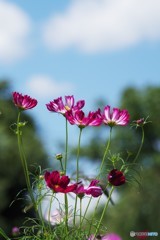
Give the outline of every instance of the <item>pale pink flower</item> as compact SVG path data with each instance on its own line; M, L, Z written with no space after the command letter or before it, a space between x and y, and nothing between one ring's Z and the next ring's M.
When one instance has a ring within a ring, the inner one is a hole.
M73 95L71 96L65 96L65 100L63 103L62 97L60 97L51 101L47 104L46 105L47 109L52 112L62 113L60 114L65 115L66 112L70 110L76 111L77 110L81 109L85 105L85 101L83 100L78 101L76 104L74 104L75 102Z
M13 92L13 101L16 107L17 107L22 110L26 110L34 108L37 104L37 100L32 98L31 97L27 95L23 95L17 92Z
M103 120L104 124L109 125L111 127L116 126L114 125L119 125L124 126L128 124L129 122L130 116L127 110L121 110L118 108L113 108L112 112L111 113L110 106L107 105L104 109Z

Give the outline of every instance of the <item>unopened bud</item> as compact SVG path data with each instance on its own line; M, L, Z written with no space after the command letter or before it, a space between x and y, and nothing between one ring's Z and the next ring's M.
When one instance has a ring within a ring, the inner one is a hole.
M64 176L65 174L65 172L61 171L60 174L60 176Z
M63 156L60 152L59 154L56 154L56 159L58 160L62 160Z
M44 175L39 175L39 179L42 180L44 179Z

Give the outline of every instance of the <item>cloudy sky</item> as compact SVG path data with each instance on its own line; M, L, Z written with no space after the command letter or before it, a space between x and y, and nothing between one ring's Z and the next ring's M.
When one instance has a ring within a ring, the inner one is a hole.
M61 140L64 128L60 125L64 123L62 117L52 114L46 110L45 104L59 96L70 95L74 95L77 100L82 99L86 99L86 110L90 110L94 105L95 100L99 98L105 98L106 104L117 105L121 94L124 88L131 85L140 88L150 85L160 86L160 0L154 0L53 0L0 0L0 79L10 79L12 90L31 95L39 100L39 104L36 109L31 111L36 120L41 134L44 138L45 143L51 154L56 151L53 146L54 142Z

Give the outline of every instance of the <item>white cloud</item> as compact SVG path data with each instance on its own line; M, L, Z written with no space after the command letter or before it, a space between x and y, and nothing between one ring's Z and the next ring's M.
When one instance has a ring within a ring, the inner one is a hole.
M5 62L10 62L22 57L25 56L28 51L27 42L27 38L31 28L31 22L29 18L19 7L14 4L10 3L6 1L0 1L0 61Z
M33 75L27 82L27 88L29 93L32 94L32 97L44 99L48 99L51 98L50 100L65 94L65 95L70 94L73 90L74 86L71 83L67 82L58 82L48 76L44 75Z
M73 0L64 12L51 17L48 21L45 22L43 30L43 36L46 44L53 49L62 49L70 47L74 47L85 52L95 52L99 51L120 49L126 47L131 46L140 42L147 41L160 40L160 0L77 0Z

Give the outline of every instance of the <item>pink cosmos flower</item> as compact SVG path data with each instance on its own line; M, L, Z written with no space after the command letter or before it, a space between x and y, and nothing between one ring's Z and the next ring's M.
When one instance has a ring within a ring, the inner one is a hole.
M104 124L109 125L111 127L115 126L116 125L120 125L124 126L128 124L129 122L130 115L129 114L127 110L121 110L117 108L113 108L113 109L112 113L110 110L110 106L107 105L104 109L103 120Z
M114 169L110 171L108 175L108 180L111 184L115 186L119 186L125 183L125 179L126 180L124 175L123 172L116 169Z
M17 107L22 110L27 110L35 107L37 104L38 103L36 99L34 99L27 95L23 95L17 92L13 92L13 101L16 107Z
M47 186L55 192L57 193L59 192L63 193L74 192L76 190L77 186L77 184L75 184L69 185L70 181L70 178L68 176L64 175L61 176L59 172L58 171L54 171L50 173L50 172L47 171L44 176Z
M122 240L120 236L114 233L111 233L107 234L103 236L98 236L96 239L93 234L87 239L89 240L99 240L97 239L106 240Z
M50 102L51 103L46 104L47 109L50 111L60 113L63 115L65 115L66 112L70 110L76 111L77 110L81 109L85 105L85 101L83 100L78 101L75 105L74 103L75 101L73 95L71 96L65 96L65 102L63 102L62 97L57 98Z
M12 235L15 237L19 235L20 235L20 229L19 228L15 226L15 227L12 228Z
M100 186L98 186L96 185L100 182L97 180L92 180L88 188L84 188L84 185L82 184L80 184L77 188L75 192L80 198L84 196L85 194L90 195L94 197L100 197L98 196L102 195L103 192Z
M100 109L95 112L89 112L88 116L85 116L84 112L82 110L78 110L74 112L75 111L69 111L66 113L66 117L67 119L70 123L70 124L74 125L74 124L81 128L83 128L87 126L97 126L101 125L102 121L101 115L100 113Z

